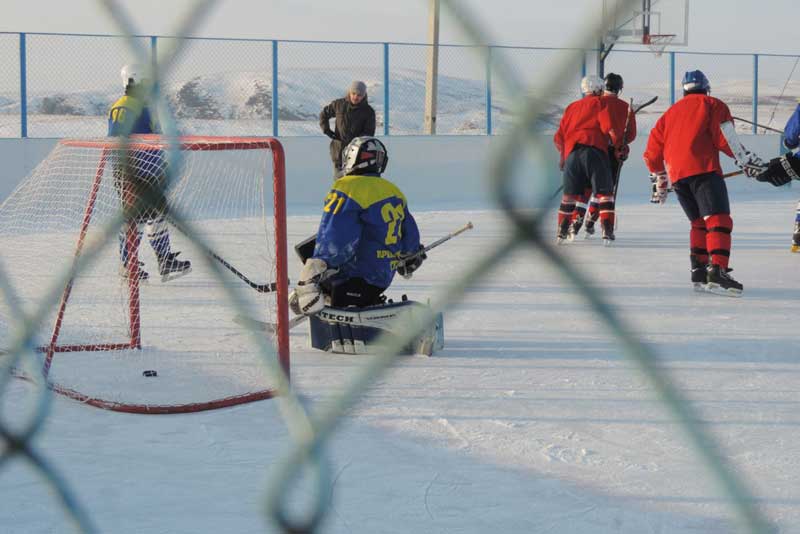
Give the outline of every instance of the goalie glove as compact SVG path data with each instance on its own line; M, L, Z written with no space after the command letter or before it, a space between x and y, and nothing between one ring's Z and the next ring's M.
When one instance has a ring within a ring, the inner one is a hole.
M737 159L735 163L744 173L747 177L752 178L756 177L767 169L767 164L756 155L746 150L741 160L741 161Z
M420 267L422 263L427 257L424 251L424 247L421 243L418 249L422 252L415 253L419 255L409 254L401 255L399 258L399 263L397 267L397 273L407 279L410 279L415 271Z
M329 270L325 261L317 258L309 258L305 263L303 268L300 274L297 286L290 297L290 305L294 311L298 311L304 315L313 315L321 311L325 304L325 300L320 283L336 270ZM296 300L296 305L293 306L292 300Z
M669 190L669 180L666 172L651 173L650 177L652 184L652 193L650 201L651 203L663 205L666 201Z

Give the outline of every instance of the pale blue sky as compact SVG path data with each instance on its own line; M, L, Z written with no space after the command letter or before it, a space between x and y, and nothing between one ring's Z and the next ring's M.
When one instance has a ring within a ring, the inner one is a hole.
M195 35L223 37L245 37L282 39L425 42L428 0L220 0L205 23L196 29ZM790 0L692 0L690 11L689 50L800 54L796 39L796 3ZM529 46L561 46L573 43L577 34L599 16L602 0L492 0L461 0L476 11L489 30L494 44ZM99 33L120 33L97 0L1 0L0 31ZM122 0L143 34L173 34L176 17L193 3L189 0ZM463 36L456 30L449 14L443 11L441 42L446 43L464 42Z

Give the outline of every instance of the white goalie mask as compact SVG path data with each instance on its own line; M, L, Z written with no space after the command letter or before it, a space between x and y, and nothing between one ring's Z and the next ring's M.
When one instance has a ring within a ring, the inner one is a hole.
M382 174L387 166L388 160L388 154L385 145L378 138L364 136L355 138L344 148L342 155L342 168L344 175L373 173Z
M121 68L121 77L123 84L123 88L127 88L128 84L139 84L144 80L145 70L143 66L139 64L127 64Z

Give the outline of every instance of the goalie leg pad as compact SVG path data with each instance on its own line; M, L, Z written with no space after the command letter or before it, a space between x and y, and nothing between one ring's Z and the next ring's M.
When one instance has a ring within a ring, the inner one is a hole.
M411 301L399 302L364 308L338 308L326 307L316 315L309 317L310 323L311 346L317 349L337 353L356 354L367 353L374 349L396 344L397 338L412 329L417 330L422 329L422 333L400 350L402 354L419 354L432 355L435 350L440 350L444 347L443 314L434 314L429 306Z

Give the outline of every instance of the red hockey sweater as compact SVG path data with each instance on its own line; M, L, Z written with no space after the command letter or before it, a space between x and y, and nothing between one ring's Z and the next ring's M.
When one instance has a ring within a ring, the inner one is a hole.
M651 131L643 158L650 172L661 172L665 170L673 183L684 178L710 172L722 173L719 158L720 150L732 158L734 156L720 128L721 123L733 120L728 106L720 100L704 94L690 94L685 96L668 109L659 119Z

